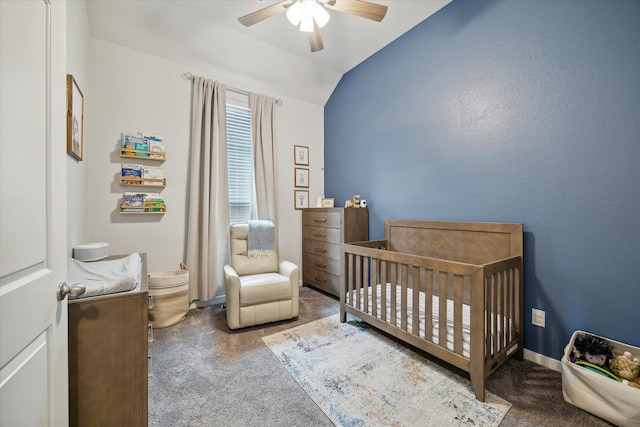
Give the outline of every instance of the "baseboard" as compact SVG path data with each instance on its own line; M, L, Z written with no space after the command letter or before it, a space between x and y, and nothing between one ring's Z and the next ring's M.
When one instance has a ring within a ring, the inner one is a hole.
M202 301L196 300L191 303L190 308L201 308L225 303L226 299L224 295L222 295L206 301Z
M534 352L530 350L524 349L523 354L524 359L546 367L555 371L561 372L561 364L560 360L554 359L544 355Z

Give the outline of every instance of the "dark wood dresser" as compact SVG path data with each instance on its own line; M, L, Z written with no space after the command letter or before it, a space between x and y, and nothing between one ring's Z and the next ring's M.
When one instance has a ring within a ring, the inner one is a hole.
M146 254L140 254L143 262L142 283L136 290L108 295L69 300L68 306L69 324L69 426L114 426L147 427L148 407L148 294L146 263ZM108 259L120 258L114 255Z
M310 208L302 210L303 242L303 285L309 285L320 289L335 296L339 296L339 292L341 268L340 264L341 244L351 242L368 240L368 208Z

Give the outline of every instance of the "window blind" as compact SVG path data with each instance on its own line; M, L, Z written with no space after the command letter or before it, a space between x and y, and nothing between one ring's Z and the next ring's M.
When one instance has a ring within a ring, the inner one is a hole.
M251 114L248 97L249 96L228 92L226 109L227 129L228 174L230 222L245 222L251 220L251 208L253 177L253 160Z

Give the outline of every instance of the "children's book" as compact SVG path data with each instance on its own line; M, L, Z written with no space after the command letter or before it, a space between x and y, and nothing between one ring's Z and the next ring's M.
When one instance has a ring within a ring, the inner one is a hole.
M129 179L134 177L138 178L142 178L143 174L143 169L142 165L132 164L126 163L122 163L121 168L121 177L126 178L126 182L130 184L142 184L142 180Z
M142 175L144 178L151 179L160 179L160 180L164 179L164 175L163 168L159 167L145 166L142 169Z
M164 157L164 144L163 137L158 135L154 135L143 133L142 135L144 139L148 145L148 149L150 152L150 158L160 159Z

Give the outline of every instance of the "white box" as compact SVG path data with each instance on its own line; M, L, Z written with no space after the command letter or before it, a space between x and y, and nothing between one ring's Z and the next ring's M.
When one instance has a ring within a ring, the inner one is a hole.
M570 362L570 358L576 337L580 333L597 336L597 335L582 331L575 331L572 336L570 341L565 348L563 357L561 361L562 385L564 400L569 403L619 426L624 427L629 426L640 427L640 390ZM640 348L621 343L601 336L613 346L614 354L621 354L625 351L631 352L634 357L640 357Z

